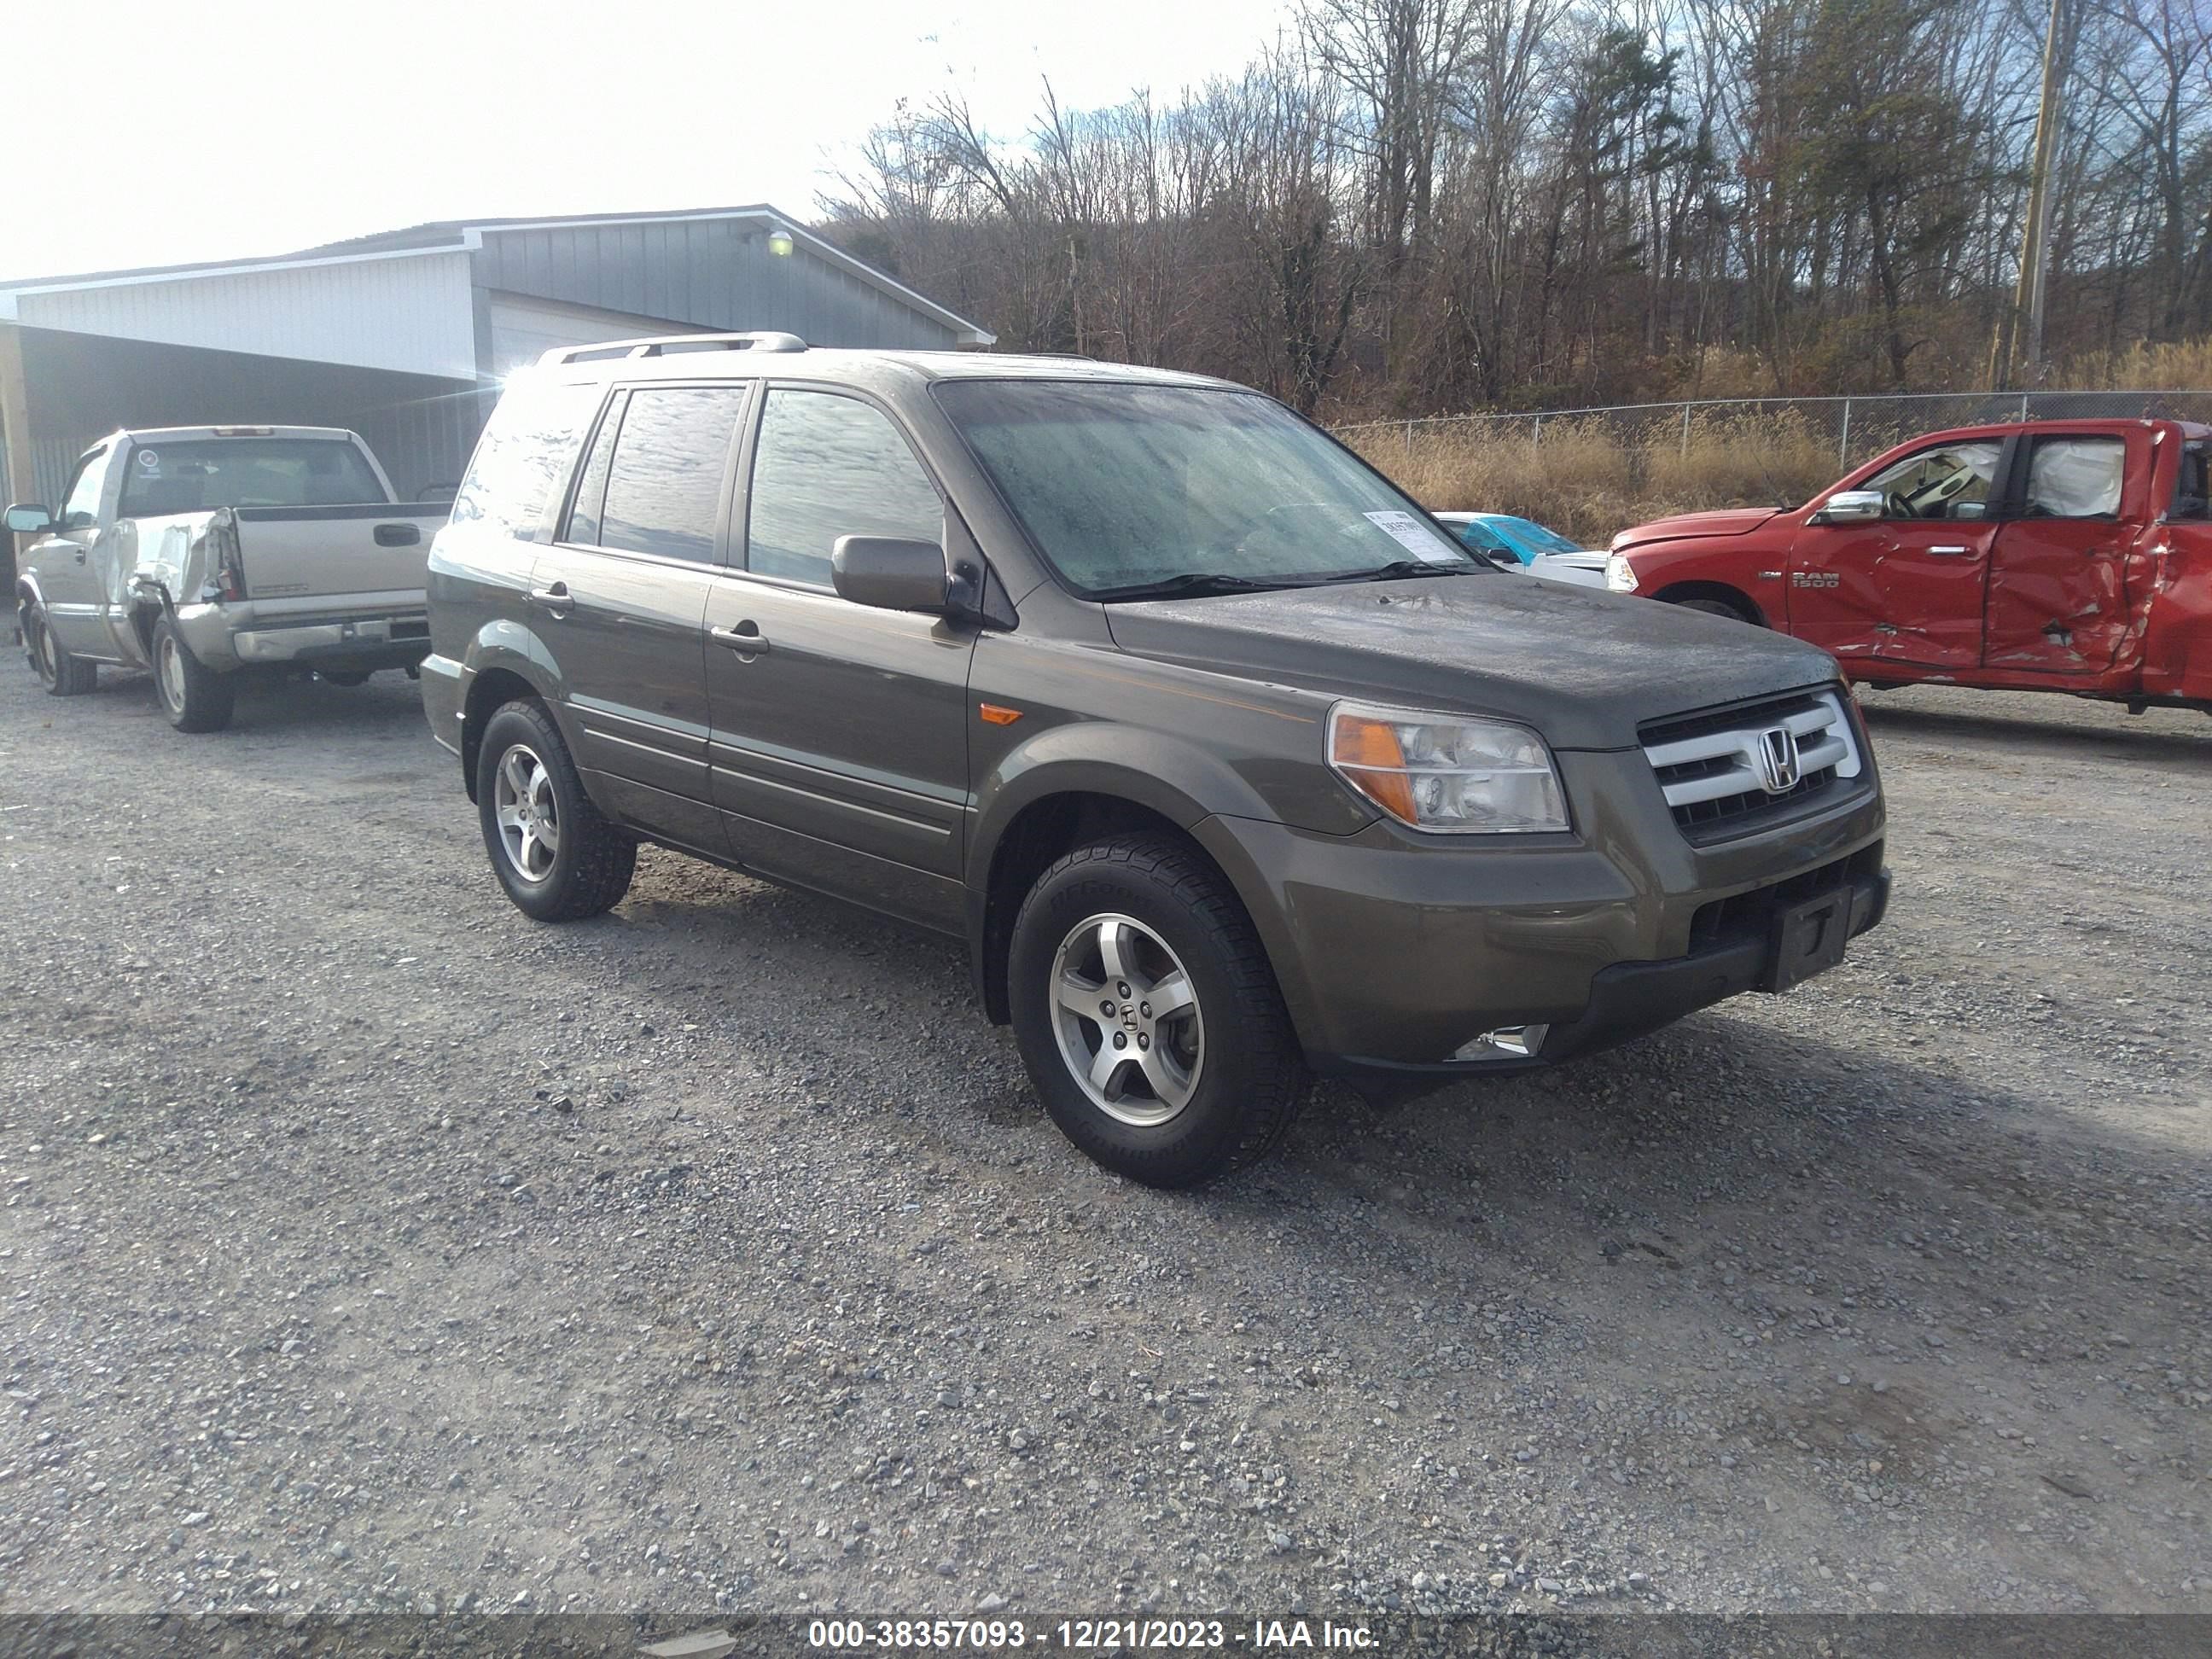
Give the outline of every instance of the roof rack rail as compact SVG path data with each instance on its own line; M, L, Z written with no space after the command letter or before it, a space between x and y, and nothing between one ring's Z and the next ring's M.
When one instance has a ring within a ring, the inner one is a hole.
M620 359L656 357L706 351L750 350L781 354L805 352L808 343L796 335L781 331L750 331L747 332L690 334L612 342L579 347L556 348L545 353L539 362L544 367Z

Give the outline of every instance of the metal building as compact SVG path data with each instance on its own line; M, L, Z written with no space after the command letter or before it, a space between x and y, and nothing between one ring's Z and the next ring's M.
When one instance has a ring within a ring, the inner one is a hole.
M436 222L269 258L0 283L0 499L57 501L75 459L91 441L115 428L221 422L332 424L362 431L405 495L457 482L502 375L556 345L690 331L785 330L823 345L926 349L988 346L992 334L814 235L769 206L684 212Z

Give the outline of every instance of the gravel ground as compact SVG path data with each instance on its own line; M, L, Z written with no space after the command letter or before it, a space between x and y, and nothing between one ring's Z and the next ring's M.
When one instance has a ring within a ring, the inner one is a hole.
M1893 918L1837 972L1784 1000L1751 998L1553 1075L1459 1091L1383 1115L1336 1091L1317 1098L1275 1162L1211 1194L1164 1196L1106 1177L1064 1144L1027 1093L1011 1041L972 1009L957 949L840 907L649 851L629 901L594 924L538 927L500 896L455 775L402 678L247 694L231 732L186 739L161 723L143 679L107 675L97 696L50 702L13 655L0 669L0 806L10 1031L0 1055L0 1609L1073 1610L2210 1610L2212 1123L2205 826L2212 822L2212 720L1934 690L1872 702L1894 814Z

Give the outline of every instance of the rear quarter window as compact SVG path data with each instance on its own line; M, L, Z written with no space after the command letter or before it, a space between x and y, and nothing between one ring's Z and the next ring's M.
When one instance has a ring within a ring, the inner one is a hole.
M480 437L468 470L456 494L451 514L453 525L474 525L529 540L537 538L549 500L566 480L605 390L602 385L531 381L526 379L510 384Z
M2212 441L2197 441L2185 444L2181 452L2179 474L2169 516L2177 520L2202 521L2212 517Z

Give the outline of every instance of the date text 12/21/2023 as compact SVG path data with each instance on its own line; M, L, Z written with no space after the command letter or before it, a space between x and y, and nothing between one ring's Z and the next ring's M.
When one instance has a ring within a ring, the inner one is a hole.
M1030 1622L1021 1619L820 1620L811 1621L807 1631L809 1647L833 1651L963 1650L981 1653L1014 1651L1030 1647L1074 1651L1182 1651L1240 1648L1253 1650L1314 1649L1359 1651L1376 1645L1367 1626L1299 1618L1243 1620L1109 1617Z

